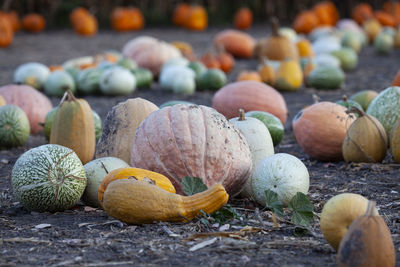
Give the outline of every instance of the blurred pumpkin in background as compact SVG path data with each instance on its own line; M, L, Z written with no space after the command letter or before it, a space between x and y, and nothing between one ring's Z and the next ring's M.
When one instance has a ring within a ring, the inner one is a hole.
M46 21L44 17L42 15L34 13L33 13L25 15L22 19L22 25L23 29L30 32L37 33L43 31L46 25Z
M119 31L125 31L138 30L143 28L145 20L141 11L137 8L129 8L117 7L112 11L111 16L111 24L114 30Z
M175 10L174 8L172 19L173 17L173 23L178 26L184 26L190 9L190 5L186 3L181 3L177 5L176 4Z
M195 6L191 6L186 17L186 18L184 26L188 29L192 30L201 31L206 29L208 25L208 16L206 11L204 7L197 5Z
M319 20L316 14L312 11L306 10L308 11L303 11L298 14L295 19L293 25L294 30L298 33L303 33L307 34L311 32L314 28L318 27L319 23Z
M12 43L14 34L11 23L10 22L6 17L0 16L0 47L5 47L9 46Z
M324 1L315 5L312 9L318 18L319 20L319 25L323 25L334 26L339 19L339 15L338 11L336 7L332 2L328 1Z
M380 24L384 26L388 26L395 27L396 25L394 17L391 14L384 11L376 11L374 14L375 18L379 21Z
M235 28L242 30L245 30L250 28L252 24L253 20L253 16L252 12L249 8L243 7L242 7L235 13L233 23Z
M353 8L352 13L352 17L357 23L361 25L368 19L374 17L373 10L370 4L366 3L359 3Z

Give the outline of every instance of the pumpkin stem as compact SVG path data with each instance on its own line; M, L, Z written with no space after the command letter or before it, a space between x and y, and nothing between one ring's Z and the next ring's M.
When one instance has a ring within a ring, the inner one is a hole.
M376 213L376 202L372 200L369 200L368 203L366 211L364 215L365 216L374 216L378 215Z
M342 97L343 101L348 102L348 98L347 95L343 95Z
M346 112L347 114L354 113L358 115L360 116L358 117L361 117L365 115L364 111L363 111L356 107L350 107L350 108L346 110Z
M67 100L68 102L75 101L76 101L76 99L72 92L73 91L68 90L66 91L67 93Z
M239 110L239 119L237 120L242 121L246 120L245 119L245 113L243 109L241 107Z
M279 21L276 17L272 17L271 19L272 29L272 35L275 36L279 36Z

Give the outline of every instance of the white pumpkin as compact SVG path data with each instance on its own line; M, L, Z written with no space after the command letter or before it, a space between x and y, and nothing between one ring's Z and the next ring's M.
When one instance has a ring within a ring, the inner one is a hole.
M87 184L84 192L82 196L82 201L86 204L93 207L100 207L98 200L98 188L106 175L110 172L116 169L121 168L129 167L129 164L121 159L114 157L105 157L99 158L94 160L87 163L83 166L85 170L87 180Z
M168 67L173 66L188 66L189 64L189 60L183 57L175 57L177 58L172 58L165 62L162 66L162 70Z
M33 62L29 62L31 63L26 63L21 65L15 70L13 79L14 83L21 84L26 84L31 86L39 90L43 88L45 82L50 74L50 69L49 71L48 67L41 63Z
M269 189L277 193L280 199L284 205L288 205L291 199L295 196L297 192L301 192L307 195L309 188L309 174L305 165L297 158L289 154L283 153L277 153L266 158L257 165L256 165L251 177L250 186L250 194L253 199L264 207L266 203L265 190Z
M103 72L100 78L100 89L104 94L109 95L127 95L133 92L136 88L136 79L134 75L128 70L121 67L111 67Z
M193 77L189 76L177 76L174 80L172 84L172 89L174 93L179 94L189 95L194 94L196 87L195 79Z
M161 88L169 90L172 90L174 82L177 77L187 77L194 80L195 78L195 72L190 68L185 66L177 65L173 65L162 69L159 80Z

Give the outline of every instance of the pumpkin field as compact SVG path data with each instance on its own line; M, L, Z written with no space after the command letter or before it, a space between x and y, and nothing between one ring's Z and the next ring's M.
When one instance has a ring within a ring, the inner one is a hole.
M316 2L289 18L279 20L274 17L260 19L254 7L237 9L229 22L213 24L212 6L176 3L168 25L148 24L149 15L138 8L116 8L110 11L110 26L105 28L99 14L83 7L72 9L68 16L69 28L48 27L49 18L38 13L21 14L11 11L0 11L0 266L356 266L400 266L400 3L391 1L372 6L366 3L353 4L346 17L331 1ZM1 34L9 34L10 39L2 38Z

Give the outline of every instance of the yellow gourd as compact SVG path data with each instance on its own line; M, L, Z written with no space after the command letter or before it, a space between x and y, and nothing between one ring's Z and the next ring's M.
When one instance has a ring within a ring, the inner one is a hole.
M276 75L276 80L275 85L274 87L279 90L286 91L296 91L302 85L303 81L303 75L300 64L297 60L286 60L282 62L277 70Z
M314 52L313 51L312 46L309 40L305 39L300 39L296 44L298 52L300 57L312 57L314 56Z

